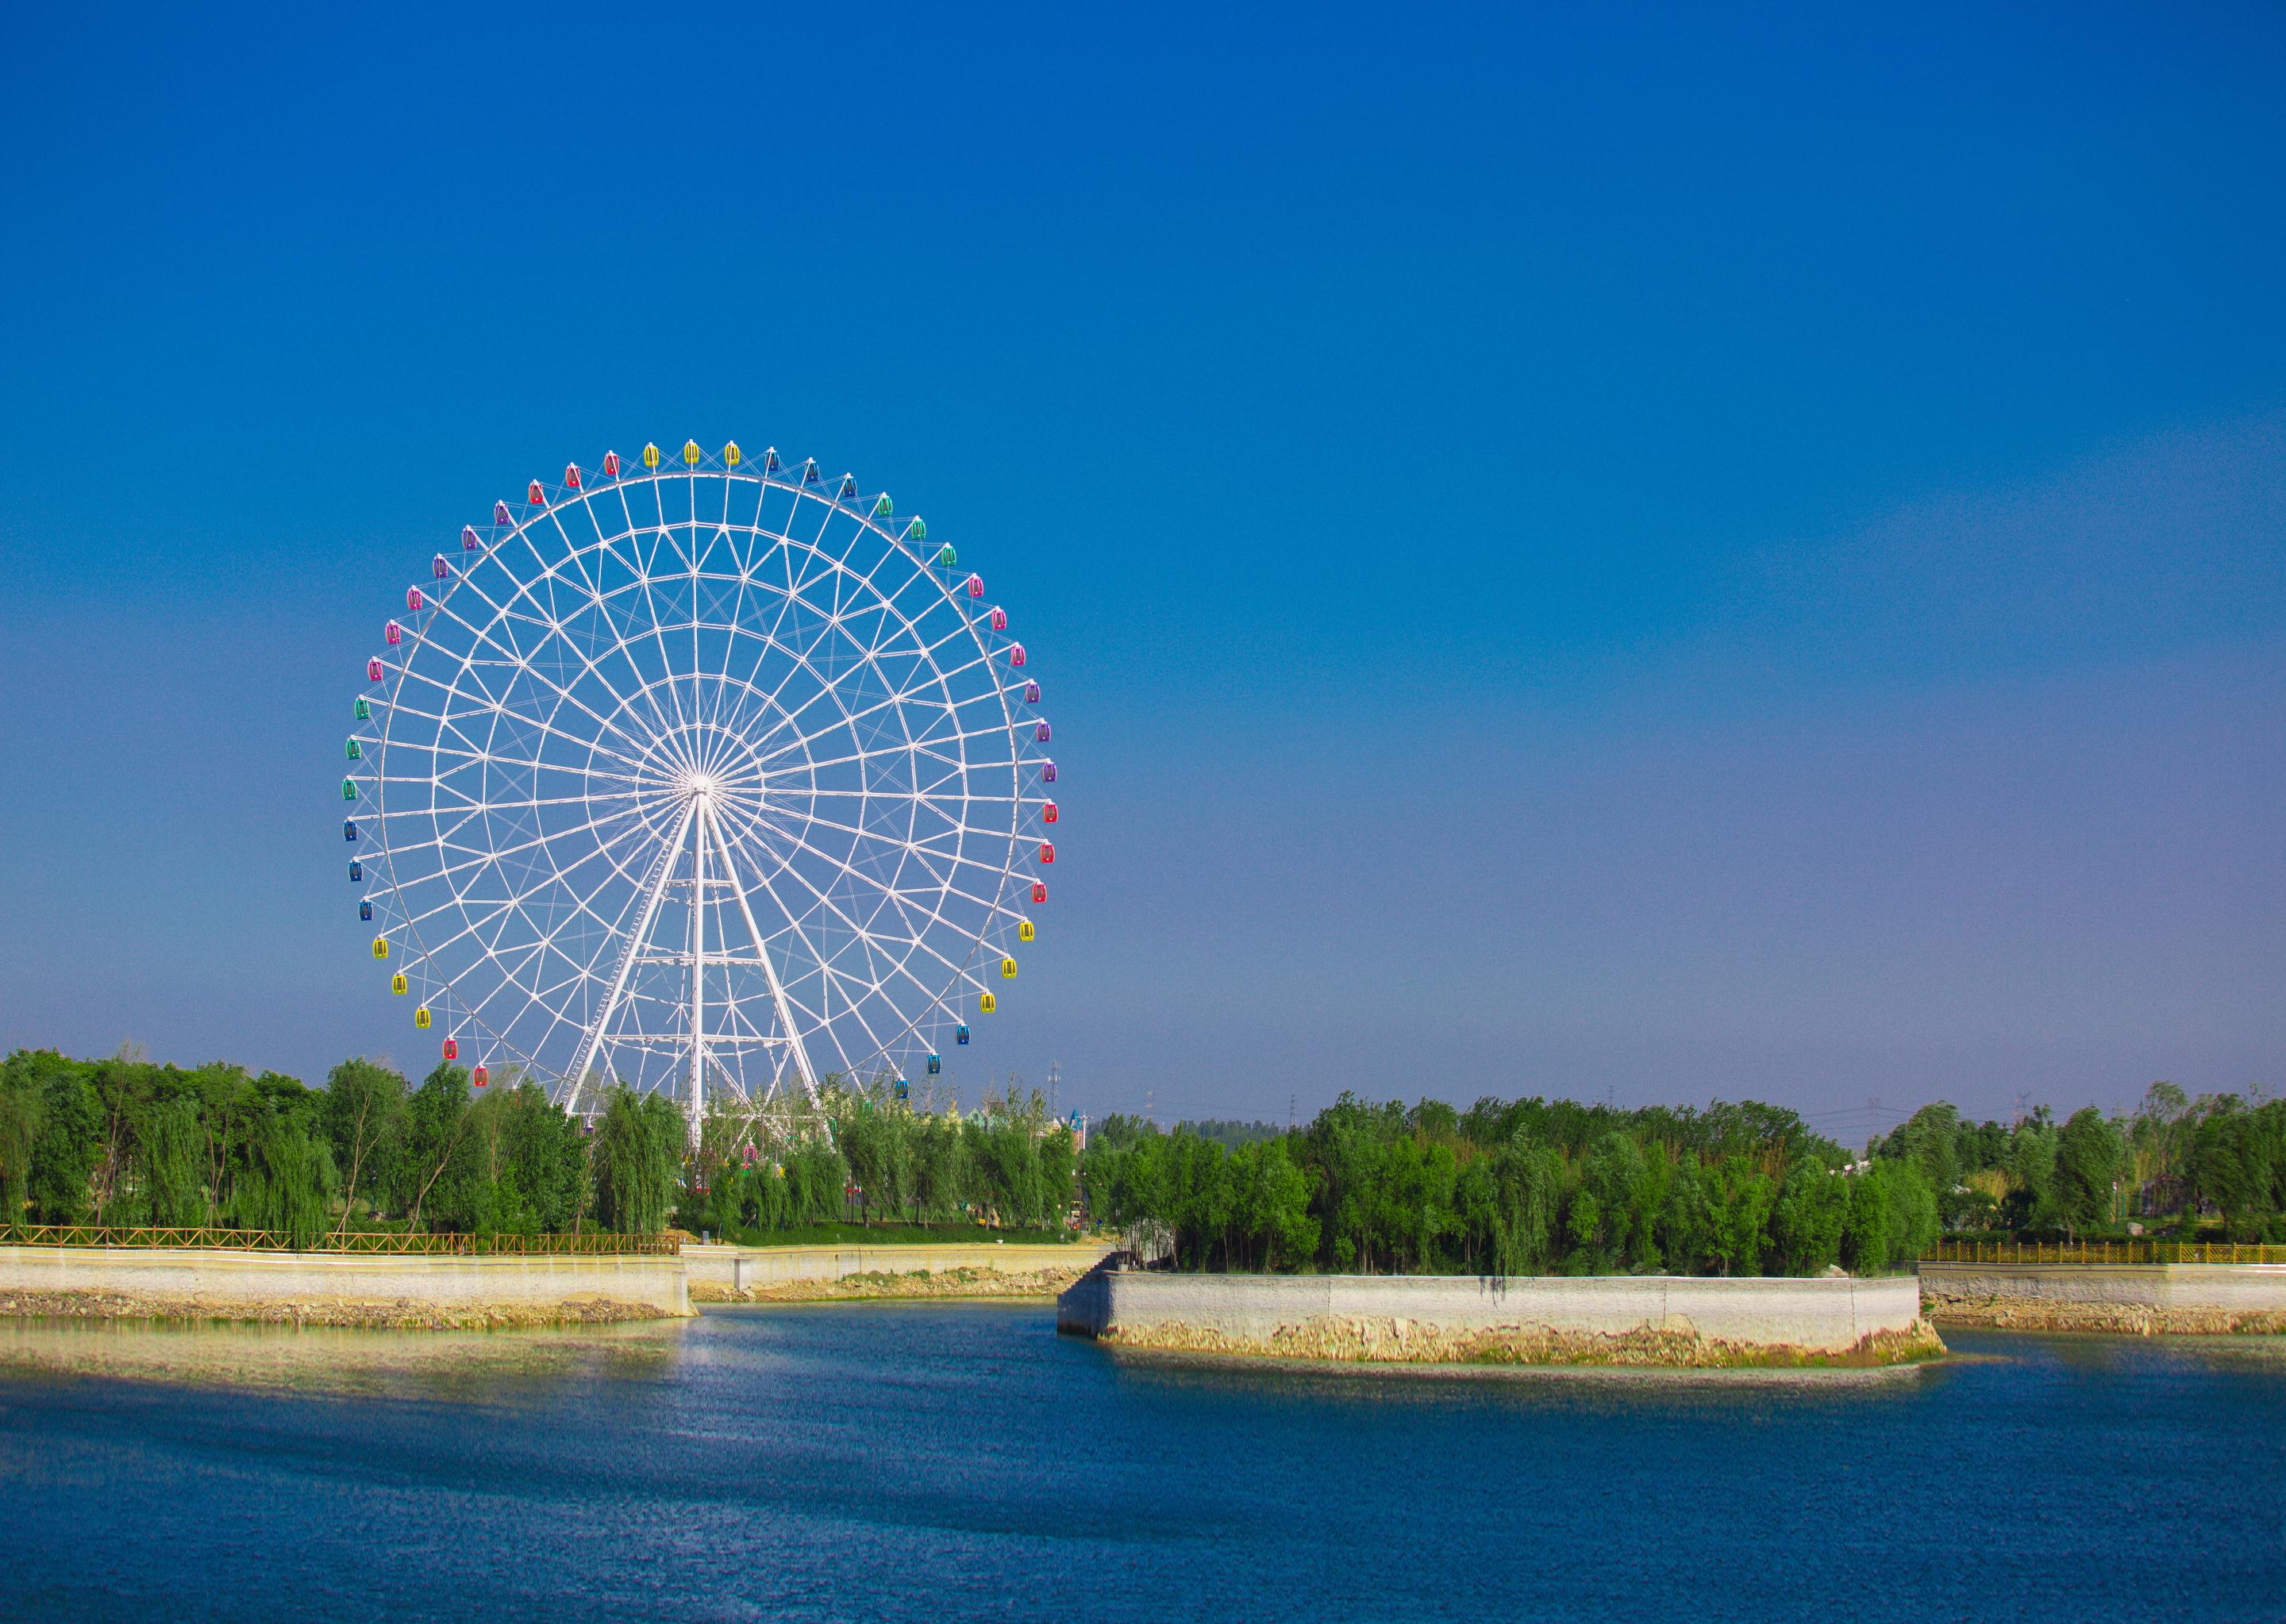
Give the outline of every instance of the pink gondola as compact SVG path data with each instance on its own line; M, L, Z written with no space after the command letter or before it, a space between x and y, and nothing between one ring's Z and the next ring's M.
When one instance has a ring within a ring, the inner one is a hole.
M1027 662L1026 651L1021 643L1011 645L1009 658L1012 667L1022 667Z
M619 473L619 464L616 451L606 453L603 464L603 473L606 478L616 479Z
M1042 763L1042 777L1044 783L1052 783L1056 781L1057 774L1056 766L1051 760Z
M1043 841L1039 848L1039 861L1044 864L1052 863L1054 860L1054 848L1052 842Z
M424 607L424 597L421 589L416 586L406 588L406 605L408 611L417 613Z
M1005 631L1007 627L1008 620L1005 608L996 606L989 612L989 626L993 631Z
M540 506L545 504L545 498L541 484L535 479L529 484L528 501L530 505Z
M464 526L461 538L463 550L470 552L480 550L481 542L473 526Z
M1059 821L1059 808L1053 800L1044 802L1043 808L1043 822L1052 824Z
M447 579L450 573L450 567L446 557L441 553L435 556L432 561L432 574L435 579L440 580Z
M972 599L980 598L983 595L984 587L980 575L973 573L966 580L966 593Z
M564 483L568 489L579 489L580 485L579 470L576 463L570 463L566 467Z
M495 506L494 524L503 526L512 525L514 522L508 506L504 501L497 501Z
M384 632L384 640L387 644L395 645L401 643L402 638L402 628L398 621L391 619L385 624Z
M370 681L380 682L383 677L383 662L376 656L368 660L368 676Z
M1041 700L1041 686L1036 680L1027 683L1024 692L1024 702L1029 705L1037 705Z

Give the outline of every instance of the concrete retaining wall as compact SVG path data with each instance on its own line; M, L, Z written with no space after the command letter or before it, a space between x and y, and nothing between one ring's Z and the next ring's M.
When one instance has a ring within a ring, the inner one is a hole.
M0 1246L0 1297L17 1300L18 1312L108 1305L114 1312L277 1315L361 1321L375 1317L355 1310L432 1312L446 1319L495 1317L509 1320L679 1316L690 1313L684 1266L674 1256L445 1256L273 1252L208 1249Z
M1092 1268L1109 1254L1110 1247L1101 1244L1009 1244L987 1242L920 1244L744 1247L716 1243L687 1243L681 1253L692 1289L704 1300L716 1300L802 1282L831 1282L858 1275L948 1274L964 1271L1001 1275L1070 1274Z
M1917 1283L1911 1276L1865 1280L1838 1278L1248 1276L1124 1271L1106 1267L1091 1273L1059 1299L1059 1330L1146 1344L1179 1327L1170 1341L1203 1346L1218 1338L1237 1350L1274 1351L1315 1327L1392 1325L1400 1342L1409 1325L1433 1338L1462 1338L1500 1333L1544 1333L1558 1337L1618 1337L1638 1332L1669 1333L1719 1343L1838 1354L1873 1336L1913 1335L1921 1306Z
M2286 1265L2046 1265L1979 1263L1924 1263L1919 1265L1920 1289L1931 1317L1959 1323L1978 1323L2028 1328L2074 1328L2198 1332L2286 1330Z

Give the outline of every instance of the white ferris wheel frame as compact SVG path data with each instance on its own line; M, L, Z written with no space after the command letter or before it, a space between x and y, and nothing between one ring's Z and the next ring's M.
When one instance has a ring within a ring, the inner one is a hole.
M646 445L640 468L571 466L439 553L369 661L343 784L353 879L396 993L417 993L415 1025L444 1029L445 1055L538 1076L566 1110L593 1112L611 1082L680 1093L695 1138L710 1102L763 1106L791 1084L814 1102L829 1076L903 1076L924 1052L935 1071L943 1032L996 1007L995 987L1015 976L1014 943L1032 942L1058 812L1036 673L977 578L880 492L859 494L854 477L688 444L674 461Z

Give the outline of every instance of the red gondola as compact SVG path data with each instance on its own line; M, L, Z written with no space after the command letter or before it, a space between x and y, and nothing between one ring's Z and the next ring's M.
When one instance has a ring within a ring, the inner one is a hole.
M1031 888L1031 901L1036 905L1044 904L1047 896L1047 892L1044 882L1035 881Z
M1059 808L1054 801L1051 800L1044 803L1043 808L1043 822L1052 824L1059 821Z
M457 1039L449 1037L443 1040L442 1056L445 1060L449 1061L456 1060L458 1056Z
M579 471L576 463L569 463L566 468L564 483L568 489L579 489L580 485Z
M535 479L530 483L528 495L529 504L535 506L545 505L545 498L541 484Z
M477 1088L482 1088L487 1085L489 1079L487 1068L481 1063L474 1068L471 1079L473 1085Z
M603 472L606 478L616 479L619 474L619 463L616 451L607 452L603 462Z
M1052 842L1043 841L1039 848L1039 861L1044 864L1052 863L1054 860L1054 848Z

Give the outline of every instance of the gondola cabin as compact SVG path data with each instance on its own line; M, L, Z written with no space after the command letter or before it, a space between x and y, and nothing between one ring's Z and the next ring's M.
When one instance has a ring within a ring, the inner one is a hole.
M957 551L951 544L948 543L941 547L936 561L939 567L950 568L957 566L958 557Z
M813 460L806 460L803 466L802 483L806 485L816 485L819 482L817 466Z
M367 670L369 681L379 682L383 677L383 667L382 660L377 657L369 658Z
M344 837L346 841L354 843L358 839L358 830L354 819L345 820L344 828ZM361 877L359 873L352 872L352 879ZM353 870L357 869L359 865L352 863Z
M980 599L983 595L984 587L980 575L973 573L967 578L966 585L967 595L974 599Z
M1013 957L1004 957L1001 965L1001 973L1004 979L1014 979L1018 973L1018 963Z
M1040 684L1037 681L1028 682L1024 690L1024 702L1029 705L1037 705L1041 700L1042 696Z
M458 1046L456 1038L447 1037L442 1042L442 1059L449 1062L458 1059Z
M847 500L854 499L857 493L856 484L853 474L845 472L841 478L837 493L837 500Z
M361 742L353 737L345 740L345 751L347 758L353 761L361 759Z
M765 474L775 475L780 473L782 469L780 460L774 447L766 448L764 466Z
M940 1075L942 1068L941 1056L935 1053L930 1053L926 1059L926 1068L927 1075L934 1076Z
M956 1027L956 1045L967 1045L970 1042L970 1029L965 1022Z
M1029 919L1020 920L1017 933L1019 941L1027 943L1033 942L1036 939L1036 928L1032 921Z
M1031 901L1036 905L1044 904L1047 898L1047 889L1044 882L1035 881L1031 888Z
M1044 783L1054 783L1057 777L1056 766L1051 760L1042 763L1042 778Z
M890 496L884 492L878 498L873 508L873 516L877 519L885 519L892 516L893 507Z
M755 1165L757 1158L756 1147L750 1142L742 1148L742 1162L744 1166L750 1169Z
M910 1101L910 1084L908 1080L900 1078L895 1084L895 1097L901 1102Z
M564 483L567 489L576 490L580 488L580 470L576 463L568 463L564 471Z
M996 996L989 991L980 994L979 1009L981 1013L995 1013L997 1006Z
M450 565L445 555L439 553L432 557L432 579L442 581L449 577L450 572Z
M1043 841L1039 847L1038 860L1044 864L1052 864L1054 860L1054 848L1052 842Z
M473 526L465 526L461 534L462 548L464 552L480 551L481 542Z
M1052 733L1050 725L1044 721L1037 724L1035 733L1036 742L1044 744L1050 742Z
M369 922L373 918L373 906L370 901L361 901L359 905L359 916L361 922Z
M391 619L385 623L384 631L384 643L392 646L400 644L402 641L402 627L397 620Z
M431 1011L425 1005L417 1008L414 1016L414 1024L417 1029L428 1030L432 1023Z
M424 598L422 589L417 587L408 587L406 594L406 606L409 612L419 613L424 606Z
M916 544L925 541L927 533L926 524L920 517L916 516L910 521L907 534L908 540Z
M1008 620L1005 607L996 606L989 611L989 624L993 631L1004 631L1007 629Z
M512 516L504 500L499 500L495 503L494 524L499 526L512 526L514 522Z
M644 466L649 469L657 469L660 462L660 452L655 444L647 443L642 453L642 459Z
M619 473L619 462L615 451L606 452L601 469L607 479L617 479Z
M738 465L742 454L741 450L735 441L726 443L723 451L723 458L726 467L735 467Z
M353 702L353 719L359 721L370 720L371 709L368 701L361 698Z
M528 505L538 506L545 505L545 496L541 483L535 479L530 482L528 488Z
M354 802L357 798L357 790L353 780L345 777L343 782L343 800L346 802Z
M478 1063L474 1068L471 1077L472 1085L477 1088L486 1087L490 1079L487 1067Z
M403 972L398 972L391 978L391 994L400 996L405 994L409 990L407 980Z
M1044 802L1042 815L1044 823L1052 824L1059 821L1060 814L1059 808L1053 800Z
M1027 664L1027 653L1022 644L1017 643L1011 646L1009 653L1009 660L1012 667L1021 668Z
M389 944L386 936L375 936L372 945L373 957L377 960L386 960L389 956Z
M349 879L351 883L361 883L364 878L361 861L351 860L349 864Z
M694 440L687 440L682 451L682 459L686 466L695 468L698 463L703 454Z

